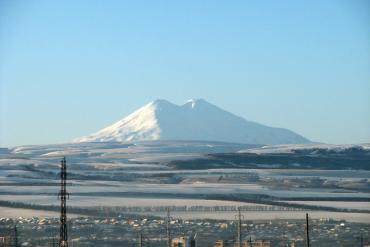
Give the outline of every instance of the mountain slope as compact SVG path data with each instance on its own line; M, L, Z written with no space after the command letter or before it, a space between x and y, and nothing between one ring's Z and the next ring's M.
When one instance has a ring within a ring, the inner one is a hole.
M273 128L249 121L239 117L201 99L199 100L191 100L180 106L171 103L165 100L157 100L148 104L126 117L110 126L90 135L75 139L75 142L127 141L158 140L194 140L217 141L256 144L285 144L308 143L309 140L289 130L280 128Z

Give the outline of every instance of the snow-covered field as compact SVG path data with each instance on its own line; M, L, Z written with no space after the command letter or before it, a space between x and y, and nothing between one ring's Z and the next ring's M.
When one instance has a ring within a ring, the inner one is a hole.
M69 187L68 191L73 194L84 193L84 194L105 193L168 193L176 195L179 194L227 194L263 194L280 197L320 197L324 198L331 197L339 197L370 198L370 193L355 192L348 191L325 189L310 189L304 190L300 189L292 190L273 190L254 184L229 184L207 183L181 184L155 184L121 183L116 186L105 186L109 183L105 181L103 185L95 184L86 186L74 184L75 185ZM6 197L7 194L29 194L55 194L59 191L57 186L26 186L21 185L17 186L0 186L0 194L2 194Z
M309 205L323 206L340 208L345 209L362 209L369 210L370 208L370 202L357 202L339 201L285 201L287 202L300 204Z
M339 198L352 198L355 202L320 202L300 201L301 204L338 207L350 209L369 209L370 192L368 188L370 171L356 170L282 169L246 169L242 168L202 169L174 169L167 164L173 160L208 159L207 154L219 152L234 152L238 150L245 150L246 146L242 144L232 144L216 142L161 141L155 142L120 143L82 143L16 147L0 153L0 200L22 202L36 204L58 204L56 195L59 190L59 164L61 156L66 156L69 175L68 190L71 194L69 205L76 206L175 206L194 205L205 206L228 205L248 205L238 202L189 199L180 198L182 194L188 197L195 195L267 195L280 198L287 201L291 198ZM300 217L299 211L278 214L274 212L252 212L250 217L272 219L278 217ZM351 213L328 213L327 216L350 218ZM360 217L352 213L354 222L359 219L369 221L368 214L364 214ZM215 214L211 217L230 217L226 212L224 216ZM18 214L20 209L15 209L14 214ZM321 212L312 212L319 217ZM356 202L357 198L361 198L362 202Z
M59 212L47 211L42 210L24 209L5 207L0 207L0 218L20 218L18 217L27 218L37 217L42 218L58 218L59 216ZM69 219L70 218L74 218L79 217L82 215L72 214L68 214Z
M344 145L336 144L313 143L308 143L304 144L289 144L275 145L271 145L253 148L244 149L239 151L239 153L253 153L262 154L285 153L291 153L296 150L319 149L329 150L336 151L340 151L351 148L356 147L360 147L364 149L369 150L370 148L370 143L358 144L359 145L349 144Z
M236 202L216 200L188 199L159 198L148 198L126 197L109 197L87 196L71 196L68 202L68 206L85 207L111 206L116 207L131 207L135 206L140 207L146 207L151 206L155 207L162 206L205 206L209 207L214 206L260 206L264 204L247 203L243 202ZM0 195L0 200L7 200L11 201L42 205L59 205L59 202L55 196L37 195L39 196L13 195Z

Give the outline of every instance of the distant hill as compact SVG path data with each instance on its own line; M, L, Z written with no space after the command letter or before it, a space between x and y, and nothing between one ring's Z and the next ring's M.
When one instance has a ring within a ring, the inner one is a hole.
M95 133L75 139L74 142L98 142L117 141L122 142L156 140L191 140L214 141L255 144L297 144L310 143L310 141L302 136L287 129L270 127L254 122L246 120L220 108L202 99L190 100L184 104L179 106L165 100L156 100L142 107L128 116L117 122Z

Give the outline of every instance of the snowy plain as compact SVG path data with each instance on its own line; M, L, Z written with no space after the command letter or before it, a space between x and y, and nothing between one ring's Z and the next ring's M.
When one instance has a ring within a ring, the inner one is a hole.
M123 206L127 205L146 206L150 205L155 206L224 205L246 205L246 202L218 200L204 200L197 198L181 198L181 195L191 196L208 195L264 195L283 198L288 202L290 197L295 199L292 203L340 207L348 209L365 209L370 201L370 192L358 186L365 184L370 175L370 171L358 170L285 169L247 169L243 168L199 169L176 169L167 165L174 160L208 159L208 154L224 152L234 153L249 147L243 144L197 141L149 141L122 143L117 142L99 143L75 143L51 145L29 146L10 148L0 155L0 201L15 201L42 205L57 204L56 195L59 189L59 163L62 156L66 156L69 174L68 189L71 194L70 206L84 207L88 205L101 206ZM370 222L369 214L348 213L340 212L326 212L328 217ZM289 218L289 213L265 212L252 212L249 217L272 219L278 217ZM312 187L317 181L322 181L328 187ZM206 217L228 217L232 214L225 213L219 216L210 214ZM352 198L353 202L340 203L340 198ZM336 198L337 202L320 201L320 199ZM318 217L325 216L324 212L311 212ZM301 217L300 212L293 212L291 217ZM318 198L312 203L306 198ZM354 203L360 203L362 207L354 207ZM302 186L301 181L310 185ZM256 150L255 146L248 148ZM357 198L363 201L356 202ZM337 187L343 184L347 186Z

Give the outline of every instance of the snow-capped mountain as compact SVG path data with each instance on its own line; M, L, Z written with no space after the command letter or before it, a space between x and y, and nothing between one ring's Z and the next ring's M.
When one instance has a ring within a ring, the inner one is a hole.
M74 142L94 142L117 141L121 142L132 141L157 140L192 140L215 141L256 144L286 144L309 143L309 140L287 129L270 127L254 122L248 121L201 99L197 100L190 100L184 104L179 106L165 100L156 100L146 105L119 121L93 134L75 139Z

